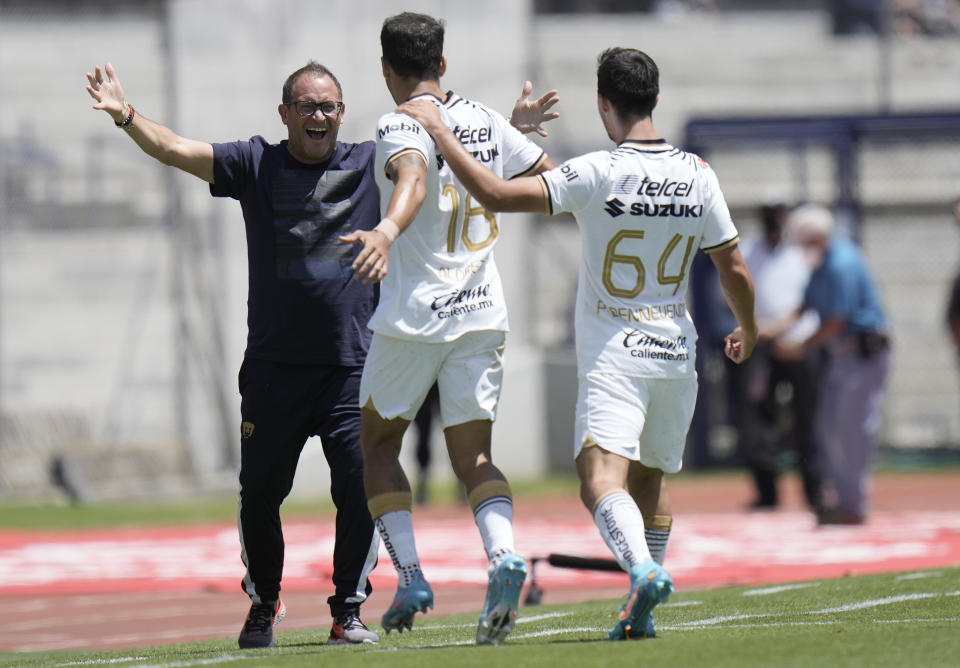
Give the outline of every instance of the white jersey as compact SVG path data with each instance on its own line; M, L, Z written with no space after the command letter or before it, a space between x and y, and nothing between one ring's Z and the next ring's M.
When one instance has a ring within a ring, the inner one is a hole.
M499 215L488 212L476 202L445 163L428 133L409 116L389 112L378 120L375 171L381 197L381 210L385 214L394 186L385 171L399 156L412 153L420 155L427 165L426 197L414 221L391 246L388 273L381 283L380 302L370 322L370 329L385 336L430 342L451 341L469 331L509 329L502 285L493 257L493 247L499 233ZM506 178L534 171L544 159L544 151L513 128L501 114L449 92L445 100L427 94L440 108L445 121L469 151L495 173Z
M702 159L659 141L625 141L612 151L599 151L575 158L540 176L547 187L551 212L573 212L581 230L581 255L575 322L579 374L599 372L651 378L681 378L694 376L696 332L685 302L689 268L698 249L710 252L737 244L738 236L715 175Z

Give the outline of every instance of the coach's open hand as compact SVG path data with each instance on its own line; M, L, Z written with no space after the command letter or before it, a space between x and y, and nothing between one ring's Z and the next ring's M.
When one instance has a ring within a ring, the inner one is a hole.
M102 71L99 65L95 67L95 72L86 74L89 83L85 88L93 99L98 102L92 108L107 111L114 119L116 123L123 120L127 111L124 94L112 64L107 63Z

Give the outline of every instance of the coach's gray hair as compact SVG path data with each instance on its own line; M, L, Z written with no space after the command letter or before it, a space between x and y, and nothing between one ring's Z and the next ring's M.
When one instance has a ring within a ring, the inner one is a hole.
M314 60L310 59L304 67L302 67L290 74L284 82L282 90L282 103L289 104L292 100L292 89L297 79L302 75L309 74L318 77L325 76L330 78L334 83L337 89L341 102L343 97L341 84L335 75L328 68Z

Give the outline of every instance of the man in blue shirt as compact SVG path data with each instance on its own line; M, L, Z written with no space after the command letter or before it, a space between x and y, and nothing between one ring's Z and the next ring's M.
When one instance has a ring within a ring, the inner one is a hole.
M835 500L820 510L818 520L823 524L861 524L868 514L870 476L885 384L890 362L890 349L886 319L877 289L861 251L852 240L835 232L833 215L826 209L816 205L804 205L791 212L788 230L790 237L801 245L813 270L799 312L812 308L820 317L820 327L811 335L798 344L780 343L782 354L796 354L816 348L823 350L825 360L820 376L816 418L816 432L821 447L824 481L829 483Z
M287 130L287 139L273 145L258 135L246 141L214 144L184 138L143 116L127 103L112 65L88 74L88 94L146 154L209 182L211 194L239 200L246 227L249 279L247 345L239 375L241 399L241 454L238 524L246 573L241 585L251 600L251 608L238 640L240 648L274 646L273 628L286 614L280 595L284 545L279 509L292 487L298 459L309 436L319 436L331 473L331 495L337 509L333 572L335 594L327 600L334 618L328 643L378 642L379 637L361 622L358 609L373 589L367 578L376 563L379 542L366 504L360 446L359 382L371 335L366 326L378 300L378 286L352 280L353 248L339 243L338 235L373 229L379 220L379 199L373 175L374 142L350 144L336 140L345 110L339 80L321 64L312 61L287 77L277 111Z

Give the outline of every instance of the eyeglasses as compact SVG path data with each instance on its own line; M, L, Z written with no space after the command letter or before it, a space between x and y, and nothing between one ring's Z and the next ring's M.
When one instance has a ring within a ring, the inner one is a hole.
M287 103L287 106L294 106L299 116L306 117L313 116L318 108L324 116L331 117L337 117L343 108L343 103L339 101L330 101L316 102L309 100L304 100Z

